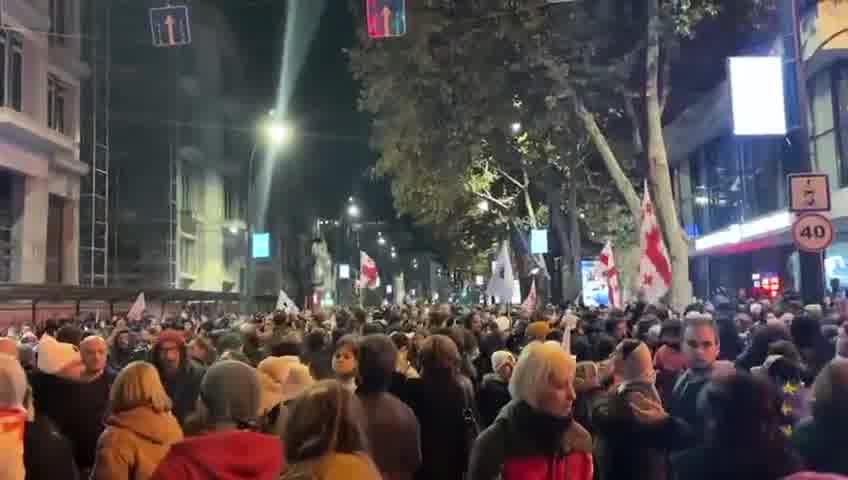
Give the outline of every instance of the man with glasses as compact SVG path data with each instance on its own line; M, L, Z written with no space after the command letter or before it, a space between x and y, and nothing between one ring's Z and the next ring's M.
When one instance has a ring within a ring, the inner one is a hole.
M710 378L715 369L719 353L719 339L716 326L711 317L706 315L698 315L686 319L682 349L688 363L689 368L680 376L674 386L668 407L669 412L672 416L682 419L691 425L700 437L703 431L703 426L697 414L697 402L699 394Z

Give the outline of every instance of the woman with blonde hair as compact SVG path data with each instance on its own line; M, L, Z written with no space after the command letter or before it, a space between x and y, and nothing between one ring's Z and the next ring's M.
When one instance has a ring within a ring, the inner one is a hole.
M363 420L362 408L357 398L335 379L315 383L292 403L284 439L288 468L281 480L381 480L380 474L367 452L368 447Z
M171 413L172 403L165 391L156 368L150 363L137 361L129 364L118 375L110 391L110 415L106 421L106 428L99 438L92 478L96 480L130 479L135 480L148 480L172 445L182 440L183 434L176 419Z

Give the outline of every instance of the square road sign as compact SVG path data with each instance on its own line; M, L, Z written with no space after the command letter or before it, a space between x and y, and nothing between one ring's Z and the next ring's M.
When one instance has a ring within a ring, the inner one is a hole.
M831 200L829 184L829 178L826 174L812 173L790 174L788 178L790 201L789 210L793 212L826 212L831 210Z
M150 9L150 20L153 45L157 47L170 47L191 44L191 34L189 12L188 6L182 5L180 6L172 6Z

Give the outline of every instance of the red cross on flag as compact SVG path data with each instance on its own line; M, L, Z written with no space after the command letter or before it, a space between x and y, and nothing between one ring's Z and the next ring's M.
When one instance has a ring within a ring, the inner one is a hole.
M669 256L657 220L655 209L646 184L642 205L641 217L640 246L639 283L645 302L654 303L661 299L669 290L671 283L671 269Z
M379 285L379 279L377 266L375 261L363 251L360 252L360 268L359 287L366 287L370 289L376 289Z
M619 286L619 273L616 266L611 242L608 241L601 253L599 259L599 272L605 279L607 284L609 297L609 306L612 308L623 308L623 304Z

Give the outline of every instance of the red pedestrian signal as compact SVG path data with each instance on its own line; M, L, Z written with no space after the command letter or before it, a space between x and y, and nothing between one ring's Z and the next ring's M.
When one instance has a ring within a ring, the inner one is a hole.
M406 32L406 9L405 0L366 0L366 10L368 33L370 38L382 38L403 36Z

